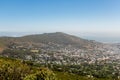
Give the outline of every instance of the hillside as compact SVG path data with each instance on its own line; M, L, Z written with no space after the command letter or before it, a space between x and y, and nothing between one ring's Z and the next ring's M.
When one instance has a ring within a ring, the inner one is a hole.
M65 33L59 32L55 32L57 33L47 33L34 35L30 35L18 38L20 39L17 39L25 42L28 41L36 43L43 43L47 44L51 42L52 43L63 45L71 45L75 47L82 47L86 46L93 43L91 42L93 41L91 41L84 39L71 35Z
M34 64L37 64L35 63L30 61L26 61L15 59L8 58L2 57L0 57L0 80L114 80L111 78L99 78L84 76L79 75L71 73L58 71L53 71L45 67L40 67L41 65L38 66Z
M1 37L0 40L0 49L2 53L1 55L4 56L12 57L17 58L25 59L29 60L30 59L38 61L40 60L45 63L47 61L49 61L53 63L56 63L57 60L60 64L79 64L82 62L95 63L96 59L97 60L101 61L106 59L109 61L108 59L113 60L119 55L120 49L119 51L119 46L115 46L107 44L105 44L98 42L90 40L83 39L75 36L60 32L55 32L57 33L47 33L41 34L29 35L21 37ZM62 60L61 61L61 62L58 61ZM3 49L3 53L2 51Z
M38 43L47 44L51 43L60 45L67 46L69 45L73 47L82 48L90 47L90 45L95 44L93 43L101 45L99 44L102 44L94 41L93 41L80 38L75 36L60 32L55 32L57 33L47 33L41 34L29 35L21 37L0 37L0 48L4 48L8 47L8 45L12 44L10 43L20 42L33 43L37 44Z
M48 68L38 67L33 66L29 64L31 62L27 62L20 60L12 59L8 58L0 57L0 80L56 80L55 74L50 70Z

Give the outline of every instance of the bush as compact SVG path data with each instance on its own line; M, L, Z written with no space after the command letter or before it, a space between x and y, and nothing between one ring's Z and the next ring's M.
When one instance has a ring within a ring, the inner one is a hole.
M56 80L55 75L53 72L46 68L40 68L39 71L34 74L29 75L24 78L24 80Z

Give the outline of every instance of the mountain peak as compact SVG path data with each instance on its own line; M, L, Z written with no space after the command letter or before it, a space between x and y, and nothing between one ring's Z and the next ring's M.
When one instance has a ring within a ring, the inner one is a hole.
M45 33L43 34L50 35L70 35L62 32L55 32L53 33ZM39 33L39 35L40 35L40 34Z

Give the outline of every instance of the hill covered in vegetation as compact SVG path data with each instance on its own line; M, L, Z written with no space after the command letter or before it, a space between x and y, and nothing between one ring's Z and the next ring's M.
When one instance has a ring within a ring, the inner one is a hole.
M6 58L0 57L0 80L56 80L55 75L52 71L46 68L35 67L30 65L28 62L25 62L21 60L18 60Z
M75 74L66 72L56 71L55 70L53 71L49 69L44 67L40 67L40 64L39 66L35 65L35 63L28 61L19 60L13 59L2 57L0 57L0 80L114 80L112 79L118 80L118 79L114 77L115 78L98 78L87 76L82 76Z

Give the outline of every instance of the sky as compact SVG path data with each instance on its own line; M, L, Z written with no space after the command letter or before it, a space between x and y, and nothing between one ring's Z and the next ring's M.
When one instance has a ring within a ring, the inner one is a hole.
M0 0L0 34L3 35L15 35L15 33L36 33L62 32L73 34L80 36L86 37L86 38L91 36L91 38L95 37L99 37L106 38L106 37L111 38L117 38L119 42L120 40L120 39L118 39L120 36L120 0ZM11 33L13 34L6 34L8 33L12 32Z

